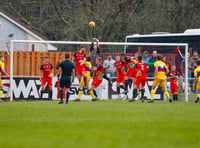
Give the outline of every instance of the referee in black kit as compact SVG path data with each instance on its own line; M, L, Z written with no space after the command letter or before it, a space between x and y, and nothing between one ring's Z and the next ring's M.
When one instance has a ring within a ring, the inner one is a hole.
M65 59L64 61L60 63L59 68L59 74L61 75L60 84L60 95L61 99L59 103L59 104L63 104L64 103L63 100L63 89L65 86L66 90L66 104L68 104L68 102L70 94L70 87L72 82L73 82L75 75L74 65L69 59L69 54L65 54ZM72 76L72 80L71 78Z

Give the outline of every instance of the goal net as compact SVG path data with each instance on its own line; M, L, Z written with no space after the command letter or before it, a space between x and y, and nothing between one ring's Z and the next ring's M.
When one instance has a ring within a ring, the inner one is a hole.
M70 53L70 60L73 56L73 53L79 51L81 45L87 50L85 52L88 57L90 54L91 42L62 41L44 41L22 40L12 40L10 44L9 55L5 53L6 58L5 65L6 63L6 68L10 74L10 80L5 80L3 84L10 83L7 87L7 95L5 92L4 97L9 96L9 101L18 100L39 100L41 92L41 78L40 80L41 73L40 66L45 63L45 57L49 57L49 60L53 67L52 84L53 100L59 99L59 86L57 83L58 78L57 75L58 71L56 68L57 63L59 62L61 57L66 53ZM154 56L152 51L156 50L158 54L166 57L166 62L172 65L176 65L176 69L179 73L179 88L180 100L188 101L191 97L188 93L191 88L188 77L188 72L187 68L182 71L181 64L184 59L184 67L189 67L188 66L188 57L186 56L188 52L188 44L164 43L136 43L114 42L99 42L98 45L99 45L101 57L105 60L109 54L115 60L115 55L119 54L125 56L134 56L137 54L143 56L144 60L151 59ZM98 97L102 99L117 99L116 86L116 71L112 76L108 71L107 75L112 81L111 85L107 80L103 80L103 83L97 88ZM152 71L148 76L147 82L145 88L145 98L150 100L150 92L152 84L154 77ZM79 82L77 78L76 78L71 87L70 92L71 96L70 99L72 100L76 98L78 92L79 86ZM162 93L161 89L158 87L156 92L155 99L165 100ZM49 94L49 86L45 84L44 92L42 97L48 100ZM129 88L129 92L128 94L129 98L132 98L133 83ZM167 85L166 89L170 92L170 81L171 80L167 79ZM83 101L91 98L86 94L82 96ZM123 86L120 91L123 92Z

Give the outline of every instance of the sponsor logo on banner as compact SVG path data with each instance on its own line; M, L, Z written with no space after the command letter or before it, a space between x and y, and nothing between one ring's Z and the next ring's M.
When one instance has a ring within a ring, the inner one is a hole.
M36 100L40 98L41 85L41 81L36 77L14 77L13 84L13 98L17 100L24 99L28 100L35 99L37 99ZM116 79L112 79L113 84L109 84L107 80L103 80L102 84L97 88L96 89L97 94L99 99L116 99L117 97L116 84ZM70 100L72 100L76 99L78 92L79 87L79 83L78 79L75 79L70 89ZM3 95L3 98L9 98L9 90L10 92L9 86L10 82L7 78L3 80L4 84L4 88L5 92ZM145 96L148 100L150 97L150 89L151 91L152 80L148 80L145 86ZM51 80L53 81L52 85L53 93L53 100L57 99L58 88L54 86L56 85L57 77L55 77ZM162 92L160 88L158 88L156 92L155 99L162 99L164 98ZM132 99L133 86L134 85L130 84L129 89L128 97ZM48 87L46 87L43 96L44 99L48 99ZM92 96L88 95L83 95L81 99L84 100L90 100ZM124 90L122 84L121 87L121 94Z
M41 86L41 82L39 78L35 77L14 77L13 83L13 99L19 100L22 99L31 100L33 99L38 100L40 97ZM97 88L96 89L98 97L104 99L108 99L108 92L107 90L108 86L106 82L104 80L103 83ZM75 79L70 89L70 100L73 100L77 98L79 87L79 83L78 79ZM9 98L10 84L10 83L9 79L5 79L3 80L5 93L3 94L3 98ZM57 96L58 90L55 86L57 80L57 76L52 79L53 100L57 100ZM43 96L44 99L48 99L48 86L46 86L44 91ZM90 100L92 96L88 95L83 95L81 99L84 100Z

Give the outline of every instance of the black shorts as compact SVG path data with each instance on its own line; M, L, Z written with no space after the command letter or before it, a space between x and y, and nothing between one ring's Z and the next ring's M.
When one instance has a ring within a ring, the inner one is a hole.
M70 88L71 84L71 76L62 76L60 80L60 88L65 88L63 87L67 88Z

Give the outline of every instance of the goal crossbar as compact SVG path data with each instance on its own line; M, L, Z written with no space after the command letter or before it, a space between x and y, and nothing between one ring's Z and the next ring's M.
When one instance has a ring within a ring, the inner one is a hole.
M13 101L13 84L12 86L13 80L13 64L14 60L13 59L13 55L14 43L20 43L45 44L64 44L85 45L89 45L92 43L90 42L72 41L45 41L27 40L11 40L10 43L10 84L10 101ZM140 46L174 46L181 47L179 46L185 47L185 55L187 55L188 51L188 43L139 43L121 42L100 42L97 44L102 45L113 45L120 46L118 45L125 46L131 45ZM185 68L185 101L188 102L188 72L187 68ZM188 66L188 56L185 56L185 67L189 67Z

